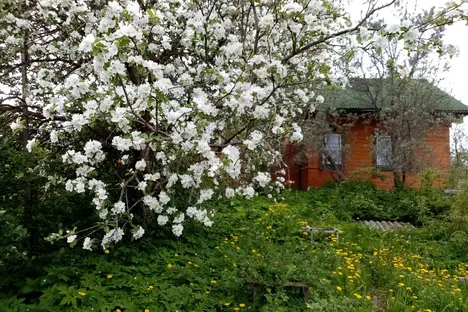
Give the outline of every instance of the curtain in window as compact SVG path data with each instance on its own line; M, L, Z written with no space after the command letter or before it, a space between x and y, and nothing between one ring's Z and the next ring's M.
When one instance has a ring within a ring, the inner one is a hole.
M390 168L392 165L392 144L391 137L389 136L384 136L380 135L376 137L375 155L376 153L376 166L382 168Z
M342 163L342 149L341 134L329 134L325 137L325 141L324 154L325 162L327 165L331 165L330 161L327 158L327 156L331 156L330 157L336 165L341 165Z

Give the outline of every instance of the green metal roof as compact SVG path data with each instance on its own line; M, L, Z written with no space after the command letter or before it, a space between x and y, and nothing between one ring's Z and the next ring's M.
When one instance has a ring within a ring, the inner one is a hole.
M350 85L345 89L337 88L317 91L325 97L324 108L333 108L338 110L371 112L384 110L392 105L392 97L399 93L401 96L398 102L410 105L418 105L429 110L455 113L468 115L468 107L443 90L423 79L413 80L400 86L395 86L393 81L389 79L372 79L354 78L350 80ZM391 92L397 88L402 88L403 92Z

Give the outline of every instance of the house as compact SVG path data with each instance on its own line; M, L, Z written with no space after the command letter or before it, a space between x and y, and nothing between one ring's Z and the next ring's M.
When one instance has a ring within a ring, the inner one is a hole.
M397 159L395 151L405 154L405 147L395 148L395 142L404 142L405 133L423 131L414 146L419 144L420 148L411 154L411 166L405 169L404 177L406 185L415 185L418 181L418 172L425 167L437 168L444 174L448 173L451 164L450 143L450 128L452 123L468 115L468 107L437 87L424 80L416 80L407 84L404 95L397 100L402 109L389 110L390 105L396 105L392 98L395 88L400 88L388 81L376 79L352 79L349 88L322 92L326 102L316 110L326 111L326 119L330 126L330 130L323 134L323 140L320 144L321 148L315 148L309 151L300 163L296 156L303 151L304 145L286 144L285 150L286 174L292 188L305 189L322 186L326 182L342 178L346 179L357 173L373 182L378 188L391 189L395 187L394 174ZM418 124L419 118L427 118L425 123L437 120L433 128L427 129ZM374 171L378 168L378 173L386 178L372 178L368 173ZM402 125L413 123L412 128L404 126L400 129L394 123L401 120ZM389 123L389 116L393 116L388 111L398 115ZM305 134L304 141L309 140Z

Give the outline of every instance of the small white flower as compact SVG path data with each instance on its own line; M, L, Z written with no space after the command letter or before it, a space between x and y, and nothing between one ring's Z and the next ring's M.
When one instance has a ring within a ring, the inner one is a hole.
M57 131L56 130L52 130L50 133L50 139L51 143L55 143L59 141L58 140Z
M90 250L90 251L92 250L91 245L92 247L92 242L91 238L87 237L86 237L83 243L83 249Z
M113 208L111 210L113 214L117 215L125 212L125 203L121 201L120 201L116 203L115 203Z
M10 127L12 130L13 131L20 129L23 129L24 127L18 119L16 122L12 122L10 125Z
M146 163L145 160L141 159L143 160L139 160L135 165L135 169L140 171L144 171L146 167Z
M145 190L147 186L147 182L145 181L141 181L140 183L139 181L137 188L138 186L138 190L143 191Z
M139 228L133 232L133 237L134 239L138 239L140 238L144 235L145 231L140 225Z
M319 104L323 104L324 102L324 97L322 95L318 95L316 98L316 100Z
M158 224L161 226L166 225L169 220L169 218L167 216L163 215L159 215L157 219Z
M174 235L178 237L182 235L183 230L183 226L180 224L174 224L172 228L172 231Z
M93 44L94 44L95 38L93 34L89 34L85 37L84 37L78 48L80 51L87 52L91 52Z
M67 239L67 243L72 243L77 237L77 235L70 235L72 236L68 236Z
M26 149L29 150L27 151L31 153L33 149L36 145L37 141L36 143L36 139L32 139L28 141L26 147Z

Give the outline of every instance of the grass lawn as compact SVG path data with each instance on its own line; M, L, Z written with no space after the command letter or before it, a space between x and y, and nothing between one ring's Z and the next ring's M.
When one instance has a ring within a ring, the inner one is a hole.
M175 239L169 231L156 230L140 242L127 242L105 251L91 252L65 248L49 257L37 274L22 279L2 278L2 286L11 290L0 298L1 311L83 311L331 311L445 311L468 311L468 284L459 281L459 277L468 277L468 267L464 232L449 227L443 219L426 218L423 222L421 215L427 216L429 212L411 208L428 195L416 198L414 194L407 198L400 194L388 194L383 191L367 191L324 189L304 193L286 192L280 204L262 197L250 201L212 202L215 224L211 229L192 223L181 238ZM353 219L367 217L417 222L420 228L387 232L360 227ZM311 235L300 228L307 225L318 227L336 227L342 231L338 242L333 234L315 233ZM290 286L293 282L307 284L309 288L308 300L305 304L301 287ZM255 280L259 285L253 286L248 280ZM428 210L437 209L427 204ZM393 203L388 205L389 195Z

